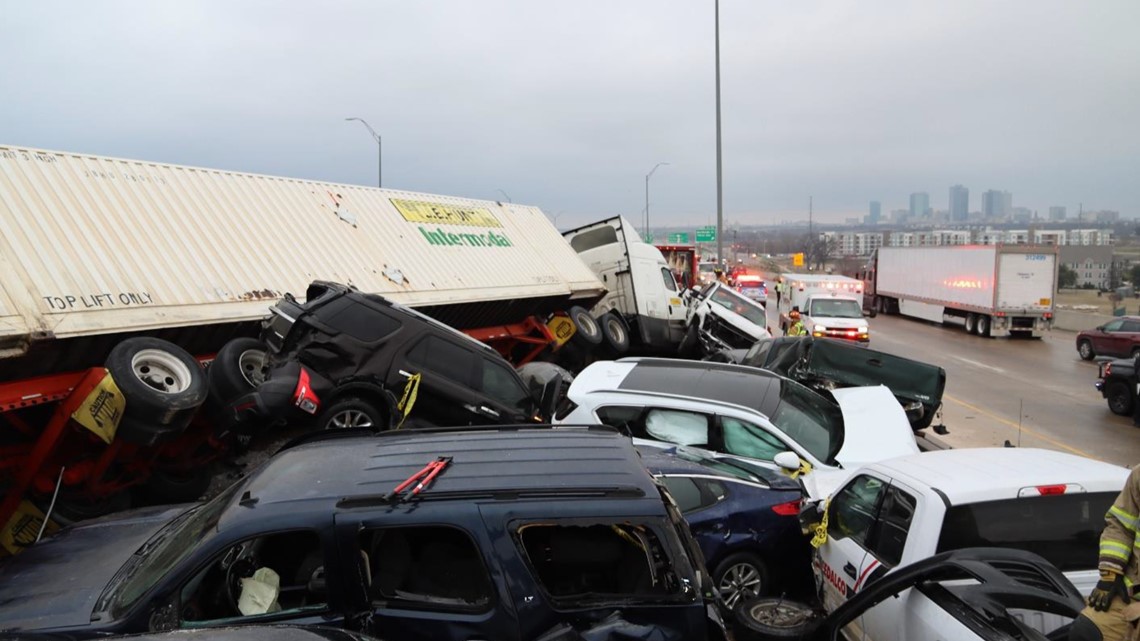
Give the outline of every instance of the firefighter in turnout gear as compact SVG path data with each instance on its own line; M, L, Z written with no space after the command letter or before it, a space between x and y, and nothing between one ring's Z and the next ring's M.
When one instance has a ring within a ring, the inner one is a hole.
M789 318L792 322L787 331L786 336L806 336L807 332L798 309L794 309L789 313Z
M1070 631L1069 641L1131 641L1140 638L1137 631L1140 620L1140 601L1133 600L1133 589L1140 584L1140 561L1134 551L1140 542L1140 466L1136 466L1130 473L1124 487L1105 517L1106 525L1099 542L1099 564L1100 580L1089 596L1088 605L1075 620Z

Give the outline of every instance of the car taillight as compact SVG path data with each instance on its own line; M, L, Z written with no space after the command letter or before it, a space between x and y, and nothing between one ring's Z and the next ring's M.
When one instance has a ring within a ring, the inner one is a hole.
M1039 494L1044 496L1064 494L1066 489L1065 485L1043 485L1036 488Z
M1018 497L1047 496L1051 496L1078 493L1082 493L1086 491L1082 485L1074 483L1068 484L1058 484L1031 486L1019 489Z
M775 505L770 509L779 515L784 516L794 516L799 514L801 502L800 498L792 501Z
M302 367L299 374L297 385L294 392L294 402L297 407L303 411L315 416L320 404L320 400L313 391L310 384L310 375L306 369Z
M848 330L846 333L848 337L855 337L858 333L854 330Z
M1112 365L1111 363L1107 363L1104 367L1102 377L1107 377L1111 375L1112 369Z

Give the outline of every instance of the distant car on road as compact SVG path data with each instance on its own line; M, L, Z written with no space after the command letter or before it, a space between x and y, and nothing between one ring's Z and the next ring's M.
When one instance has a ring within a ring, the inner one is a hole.
M1140 317L1134 316L1126 316L1115 319L1093 329L1083 331L1078 334L1076 340L1076 346L1078 353L1083 360L1091 360L1097 356L1128 357L1135 357L1140 354Z
M726 607L733 608L741 601L765 595L810 590L811 555L808 540L801 532L798 517L802 496L802 487L786 475L757 465L721 458L685 448L642 445L637 448L650 472L669 489L697 542Z
M735 276L733 279L735 290L748 298L761 303L766 303L768 295L768 288L762 276L755 274L743 273Z
M1131 416L1135 409L1137 386L1140 381L1137 377L1137 363L1133 358L1105 360L1099 363L1099 377L1095 384L1096 388L1106 400L1109 408L1114 414L1125 416Z

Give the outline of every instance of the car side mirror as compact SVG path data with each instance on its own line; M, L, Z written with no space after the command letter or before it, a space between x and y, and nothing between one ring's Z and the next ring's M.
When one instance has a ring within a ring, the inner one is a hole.
M801 465L801 461L798 455L790 451L778 453L773 459L777 466L786 471L796 471L800 469Z
M538 399L538 406L540 419L545 423L549 423L553 422L556 408L561 398L564 382L561 376L554 374L542 386Z
M825 510L824 503L820 500L805 501L801 506L798 516L801 531L805 534L809 533L813 527L822 522Z

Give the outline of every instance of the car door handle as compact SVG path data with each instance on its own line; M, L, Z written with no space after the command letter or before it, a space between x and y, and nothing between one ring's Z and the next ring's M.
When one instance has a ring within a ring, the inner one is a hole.
M406 378L410 378L414 375L413 374L407 371L400 369L402 370L398 370L399 375L403 376Z
M857 574L856 569L849 561L843 568L844 572L852 578L856 578Z
M500 413L493 409L489 407L485 406L480 406L479 411L491 416L495 417L499 417Z

